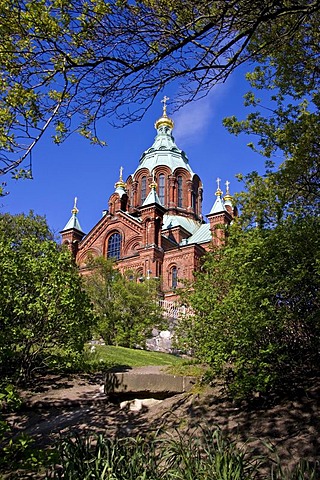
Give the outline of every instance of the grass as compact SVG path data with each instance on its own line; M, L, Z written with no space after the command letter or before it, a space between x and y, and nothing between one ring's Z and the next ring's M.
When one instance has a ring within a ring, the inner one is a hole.
M319 462L309 463L303 460L297 463L293 470L283 468L279 458L274 464L274 459L264 456L256 457L245 444L241 447L224 436L220 430L214 427L182 432L177 431L161 435L157 432L144 438L140 436L133 437L111 438L101 434L97 436L82 434L63 439L56 449L59 458L55 465L47 472L46 479L83 480L89 479L110 480L259 480L315 480L319 478Z
M200 363L197 361L183 360L179 363L172 364L168 369L168 373L175 375L194 376L192 377L203 378L208 370L208 366Z
M97 345L95 352L93 355L95 360L97 359L101 360L105 363L113 365L122 365L131 367L148 366L169 366L182 364L183 360L177 356L169 354L135 349L131 349L123 347Z

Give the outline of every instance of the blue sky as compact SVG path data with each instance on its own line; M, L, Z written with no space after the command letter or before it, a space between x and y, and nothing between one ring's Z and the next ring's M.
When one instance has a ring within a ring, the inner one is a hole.
M136 169L142 152L152 145L156 132L153 122L162 115L161 95L141 121L119 129L113 127L105 120L100 121L100 131L107 142L107 147L92 146L88 141L75 134L58 146L53 144L48 134L33 152L33 180L12 180L9 176L0 178L6 182L9 195L1 199L1 212L17 213L33 211L38 214L45 215L52 230L57 233L64 227L71 215L74 197L78 196L79 220L83 230L87 233L101 217L102 211L108 208L108 198L114 190L114 184L118 180L120 165L124 168L123 176L125 180ZM244 70L238 70L227 82L214 88L206 98L191 103L172 115L169 100L167 111L176 124L173 132L177 145L186 152L193 171L199 175L202 180L204 188L203 215L208 214L215 200L216 177L222 178L223 191L225 181L229 179L231 193L241 190L241 186L235 178L236 173L247 173L253 170L262 170L264 162L263 158L251 151L247 146L250 139L244 135L237 137L230 135L222 125L222 119L233 114L243 119L247 112L243 105L243 96L250 88L244 77ZM174 94L173 88L163 93L172 98Z

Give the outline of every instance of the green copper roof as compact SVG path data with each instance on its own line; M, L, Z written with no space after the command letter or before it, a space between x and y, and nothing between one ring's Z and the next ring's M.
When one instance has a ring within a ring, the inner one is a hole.
M151 205L154 204L158 204L162 206L161 202L158 196L155 188L151 188L151 189L148 195L144 201L142 205L143 206Z
M68 222L67 223L64 228L61 232L71 229L75 229L79 231L80 232L84 233L80 225L79 221L77 217L78 212L77 203L77 197L75 197L74 202L74 206L72 210L71 211L72 215Z
M63 231L71 229L75 229L81 232L83 232L76 214L74 212L71 217L65 226L62 231Z
M172 135L172 129L167 125L161 123L157 130L157 135L153 144L150 148L143 153L140 159L139 165L133 175L134 176L137 172L143 168L147 168L150 173L158 166L164 165L169 167L173 173L178 167L186 169L193 175L194 174L189 164L188 158L184 152L178 148Z
M212 208L209 214L220 213L226 211L225 205L223 199L218 195Z
M187 239L182 240L180 244L181 246L185 245L198 244L210 242L212 239L212 237L210 229L210 224L202 224L198 229L192 236Z
M180 226L182 227L191 234L193 234L198 230L201 225L201 222L193 219L178 215L170 215L166 214L163 218L163 223L162 230L164 230L175 227Z

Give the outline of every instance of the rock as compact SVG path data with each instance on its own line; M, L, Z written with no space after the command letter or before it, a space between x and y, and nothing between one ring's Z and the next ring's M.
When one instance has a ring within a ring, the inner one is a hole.
M120 403L120 409L124 409L132 411L139 411L143 409L144 408L149 408L154 406L162 402L162 400L160 400L152 398L148 398L144 399L136 399L124 401Z

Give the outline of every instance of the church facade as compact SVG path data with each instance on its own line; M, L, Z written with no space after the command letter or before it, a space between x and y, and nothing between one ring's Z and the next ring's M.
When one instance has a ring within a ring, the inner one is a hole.
M121 272L132 271L141 282L155 277L159 279L163 299L174 303L177 299L176 289L180 286L182 280L192 280L194 272L199 268L200 259L212 244L220 245L224 238L226 225L230 224L236 212L232 204L232 198L229 192L229 182L226 182L227 190L224 196L220 188L219 178L215 201L205 223L202 213L202 198L203 192L201 179L192 169L184 151L180 150L176 144L172 133L174 126L173 122L167 115L164 101L163 114L155 123L157 134L151 147L143 153L135 171L124 181L122 177L122 167L114 191L109 198L108 209L104 211L100 220L87 235L81 230L76 203L72 211L72 215L61 233L62 241L72 252L81 274L90 274L87 264L89 256L103 256L115 259L117 267Z

